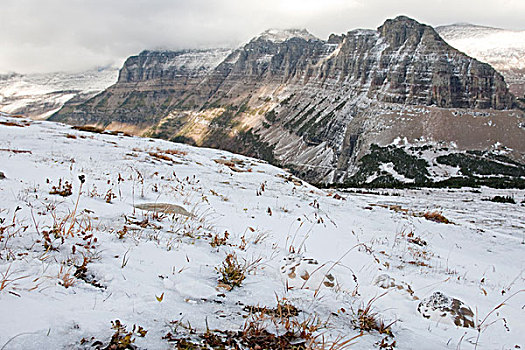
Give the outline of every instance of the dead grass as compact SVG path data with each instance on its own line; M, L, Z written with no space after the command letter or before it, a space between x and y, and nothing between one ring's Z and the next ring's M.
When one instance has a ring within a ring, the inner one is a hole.
M55 195L59 195L63 197L66 197L72 195L72 185L69 181L65 181L63 182L60 178L57 186L52 186L52 188L49 193L50 194Z
M30 125L29 123L25 123L21 124L15 122L5 121L0 121L0 125L8 126L23 127Z
M380 334L384 334L393 337L393 335L391 327L396 321L386 324L377 312L373 311L373 304L380 298L387 293L382 294L382 295L372 298L355 312L352 323L353 323L354 327L364 332L372 332L376 331Z
M453 224L453 222L444 217L441 212L435 211L419 212L415 212L408 209L404 208L399 205L375 204L369 204L370 208L375 206L389 209L395 212L398 212L416 217L423 217L428 220L440 223Z
M439 212L435 211L431 212L426 212L422 215L425 219L436 222L441 223L449 224L453 224L452 222L445 217Z
M233 253L229 253L226 257L221 266L217 267L216 270L221 276L219 280L219 287L226 288L224 289L230 290L236 287L240 287L245 278L246 278L247 268L246 264L242 264L238 262L237 256Z
M7 288L10 285L14 283L19 280L24 279L30 277L28 276L22 276L14 277L14 272L11 271L11 265L9 265L6 270L5 272L0 272L0 292Z
M57 277L59 285L63 286L66 289L75 285L76 279L72 273L71 274L72 268L70 268L66 269L62 264L58 273Z
M147 334L149 332L142 327L134 324L131 331L127 331L127 326L121 323L121 321L117 319L117 320L111 322L111 328L115 331L112 336L109 342L106 344L99 340L96 340L94 336L89 339L83 338L80 341L80 345L84 346L88 343L91 343L91 348L99 350L119 350L134 349L138 348L134 345L135 339L134 337L145 337Z
M155 158L161 160L172 162L174 160L169 156L159 152L148 152L148 153L150 156Z
M224 165L231 169L232 171L237 172L252 172L252 168L244 169L242 168L245 166L245 162L241 160L233 158L233 159L229 160L223 159L214 159L215 163Z
M158 149L158 152L167 154L174 155L182 156L187 155L187 152L185 151L169 149L164 150L160 149Z
M221 238L217 232L217 234L212 236L210 243L211 246L215 248L216 247L224 245L226 245L228 241L229 235L228 231L225 231L222 237Z
M83 126L73 126L72 129L82 131L94 133L103 133L105 129L94 126L85 125Z
M252 312L240 330L235 331L225 330L212 330L208 329L202 333L179 321L173 321L174 329L166 334L163 338L169 342L175 343L175 349L234 349L281 350L285 349L304 350L317 349L336 350L345 349L352 345L354 340L362 336L361 334L345 338L339 337L332 341L325 341L322 332L327 326L327 322L323 322L316 316L309 316L301 320L297 319L294 312L277 311L278 307L274 309L261 308L259 312Z
M29 154L31 154L33 153L29 150L25 150L9 149L0 149L0 151L9 152L17 154L25 153Z

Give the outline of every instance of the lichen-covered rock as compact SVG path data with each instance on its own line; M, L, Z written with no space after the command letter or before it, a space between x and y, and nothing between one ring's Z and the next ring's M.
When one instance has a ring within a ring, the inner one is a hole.
M474 318L474 314L470 308L461 301L457 299L445 296L442 292L434 292L431 296L421 301L418 307L418 312L420 312L424 318L431 319L440 322L450 323L457 326L469 328L475 328Z

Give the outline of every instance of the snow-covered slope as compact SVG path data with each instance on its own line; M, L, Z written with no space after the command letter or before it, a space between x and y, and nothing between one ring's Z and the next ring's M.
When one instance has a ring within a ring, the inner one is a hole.
M52 114L59 109L68 101L75 98L84 100L105 89L116 82L119 68L109 67L74 73L68 73L64 72L31 74L10 74L0 75L0 111L13 114L22 114L37 118L44 118Z
M283 42L292 38L300 38L306 40L317 40L319 39L310 33L305 29L277 29L273 28L267 30L263 32L259 35L250 40L253 41L260 39L271 41L277 43Z
M452 46L479 60L490 64L504 75L508 84L513 92L520 97L525 93L525 31L517 31L467 24L452 24L454 25L441 26L436 28L437 32Z
M127 332L134 330L135 345L143 349L170 349L182 344L210 342L226 337L243 342L272 338L258 327L266 327L284 342L314 342L318 348L330 348L330 342L356 336L352 349L393 349L425 349L504 349L525 347L524 323L525 281L523 203L525 192L517 190L429 190L376 193L338 193L313 187L264 162L216 150L197 148L160 140L83 132L60 124L1 116L0 123L0 344L3 349L92 349L126 341ZM247 276L232 290L219 272L231 253ZM495 203L482 200L495 195L512 195L518 204ZM260 308L275 308L277 304L294 306L285 315ZM454 223L436 222L445 220L433 212L438 212ZM385 321L384 332L375 320Z

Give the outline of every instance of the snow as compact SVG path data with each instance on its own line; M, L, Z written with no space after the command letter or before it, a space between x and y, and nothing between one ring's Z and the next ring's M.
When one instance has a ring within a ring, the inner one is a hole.
M118 319L130 327L136 323L149 331L144 338L135 337L138 348L157 349L174 348L162 337L171 330L170 321L181 320L196 329L241 329L245 321L243 305L276 307L276 297L285 298L302 311L297 317L302 320L315 314L328 325L318 332L329 339L360 334L351 324L353 312L374 298L373 310L391 326L397 349L475 349L511 348L525 345L524 323L525 287L525 249L524 190L465 189L449 190L391 190L378 193L357 193L323 190L291 180L289 174L261 161L221 151L144 138L85 133L61 124L12 118L1 114L0 123L0 170L7 177L0 180L0 281L5 280L0 292L0 347L11 349L91 348L79 340L94 337L106 344L113 333L110 321ZM475 323L480 326L479 342L477 330L423 318L417 309L420 302L438 290L475 310ZM242 285L229 291L218 286L218 268L230 252L236 254L239 260L253 263ZM170 203L184 207L195 216L153 214L133 208L141 203ZM357 349L371 349L386 336L367 331L351 347ZM63 230L49 236L52 249L44 247L44 234L74 211L75 222L67 219ZM62 197L48 193L60 180L72 183L72 196ZM439 211L454 224L432 222L417 213ZM495 203L481 200L496 195L512 195L519 204ZM85 257L90 257L85 280L71 276ZM210 236L229 234L227 245L212 246ZM333 288L324 284L330 274L336 282ZM427 245L410 243L417 236ZM157 158L154 154L161 153L172 161ZM86 175L81 188L78 175ZM300 283L306 273L313 278ZM504 306L490 312L509 297ZM66 289L63 281L73 284Z
M80 72L75 72L69 73L65 72L45 73L29 74L25 75L13 74L0 76L0 80L1 94L6 96L43 94L55 91L80 90L85 91L101 91L116 82L118 73L118 68L114 67L97 69Z
M63 72L30 74L24 75L16 74L0 75L0 110L5 112L15 114L20 113L27 114L26 107L38 105L41 107L31 112L31 117L41 119L50 115L62 107L66 102L80 94L95 94L105 89L117 81L118 69L114 67L95 69L82 72L75 72L71 73ZM49 105L53 106L53 110L48 110Z
M439 34L452 46L479 60L489 63L499 70L504 70L515 69L520 70L525 69L525 31L516 31L465 24L458 24L456 25L444 26L436 28Z
M272 28L274 29L269 29L265 31L259 35L250 40L253 41L261 39L274 42L279 43L286 41L292 38L300 38L306 40L306 41L311 40L317 40L319 39L310 33L305 29L278 29Z
M390 174L397 180L404 183L409 183L414 182L414 179L411 179L407 178L401 174L398 173L394 168L394 164L391 162L387 163L384 163L380 164L379 169Z
M191 50L184 52L163 64L163 70L168 70L173 68L184 69L190 71L202 70L209 71L213 69L219 65L232 51L231 49L211 49L207 50Z

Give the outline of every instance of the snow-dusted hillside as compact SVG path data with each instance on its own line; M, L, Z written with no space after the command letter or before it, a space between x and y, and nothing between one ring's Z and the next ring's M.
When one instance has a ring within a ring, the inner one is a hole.
M57 111L68 101L75 98L86 99L105 89L117 81L118 68L110 67L75 73L67 73L63 72L31 74L10 74L0 75L0 111L13 114L24 114L37 119L46 117Z
M452 46L479 60L490 64L504 75L507 82L510 86L512 91L520 97L525 93L525 31L517 31L467 24L454 24L435 28L437 32Z
M329 349L333 341L340 345L353 336L353 349L505 349L524 348L525 298L525 222L523 218L525 191L484 189L399 191L379 193L348 193L317 189L264 162L216 150L197 148L160 140L77 131L60 124L0 116L0 349L94 349L133 341L141 349L196 348L194 344L251 346L270 349L275 345ZM518 204L484 201L496 195L512 196ZM220 274L229 261L231 275Z

